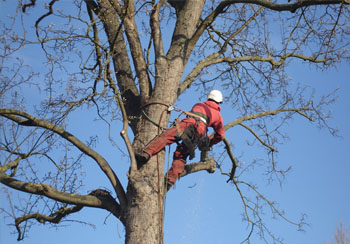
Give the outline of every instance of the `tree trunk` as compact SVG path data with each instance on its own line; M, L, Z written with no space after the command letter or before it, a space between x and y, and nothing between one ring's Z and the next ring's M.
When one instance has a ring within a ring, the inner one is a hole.
M164 164L164 153L160 153L142 167L141 173L135 173L130 179L127 192L128 200L128 208L125 212L125 227L126 233L125 244L156 244L163 243L163 230L162 232L163 224L163 192L164 182L163 178Z
M167 105L173 104L177 100L179 86L184 69L191 51L188 45L199 20L204 1L196 1L195 8L191 2L180 2L176 4L178 19L172 40L172 46L166 55L163 52L163 48L160 40L155 41L156 56L155 61L155 68L156 74L153 89L141 73L144 68L145 64L139 60L142 55L136 51L141 49L136 46L132 47L135 52L133 58L140 87L139 93L136 89L129 64L123 37L119 22L113 9L108 1L100 0L99 3L101 7L99 17L103 20L113 55L113 62L120 92L126 102L125 106L134 135L133 147L137 150L141 149L155 137L161 133L161 127L167 127L170 114L167 111ZM129 180L127 190L127 205L122 217L126 232L125 244L156 244L163 243L163 208L164 182L164 152L160 152L139 169L130 168L128 176ZM130 44L136 44L140 41L135 33L136 25L131 16L124 20L126 35ZM160 28L156 25L158 18L155 13L154 18L154 34L160 34ZM142 110L147 114L148 118L142 115ZM147 89L148 85L152 92Z
M163 198L164 176L164 152L162 151L153 157L144 165L138 169L129 173L129 182L127 190L128 207L125 213L126 244L146 243L153 244L157 244L162 243L163 233L162 235L163 220ZM134 148L138 149L142 148L158 134L161 132L158 127L143 117L140 122L139 134L135 137L134 144ZM169 116L165 111L167 109L164 105L154 104L144 107L145 111L153 121L159 123L161 116L163 122L159 125L166 127ZM167 104L170 101L158 100L159 103Z
M164 159L165 153L162 151L151 158L148 162L139 169L129 174L129 182L127 190L128 208L125 212L126 244L145 243L156 244L163 243L163 206L164 184ZM158 127L143 116L140 121L138 127L138 133L134 139L133 145L135 149L141 149L155 137L163 131L159 127L167 128L170 114L167 111L167 105L172 104L177 97L176 93L178 86L178 82L183 71L183 66L164 62L159 69L163 70L157 80L157 84L149 102L143 105L144 110L151 120L159 125ZM158 87L163 90L160 94L157 91ZM163 87L168 87L165 93Z

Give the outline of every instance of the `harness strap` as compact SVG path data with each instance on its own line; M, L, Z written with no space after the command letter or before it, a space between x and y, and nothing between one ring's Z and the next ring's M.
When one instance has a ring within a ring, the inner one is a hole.
M191 117L197 120L199 120L205 124L206 125L208 125L209 121L208 117L205 115L199 112L188 112L184 111L185 114L189 117Z

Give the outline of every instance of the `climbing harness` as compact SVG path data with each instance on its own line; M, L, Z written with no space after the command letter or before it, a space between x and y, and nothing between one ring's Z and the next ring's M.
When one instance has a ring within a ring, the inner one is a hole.
M210 124L209 123L209 120L207 116L199 112L192 112L185 111L179 108L172 105L168 105L164 103L158 102L151 102L146 104L141 107L141 111L147 120L156 126L161 130L163 131L169 128L169 127L167 128L160 126L160 123L164 113L165 112L171 113L169 112L174 111L180 112L180 113L177 117L174 122L172 122L170 127L176 124L179 120L179 117L183 114L190 118L194 118L197 122L197 123L202 122L206 125ZM158 123L151 119L144 110L144 108L150 105L154 105L155 104L162 105L168 108L162 112L160 119Z
M185 111L173 105L168 105L164 103L158 102L153 102L145 104L142 108L142 113L148 121L149 121L153 124L158 127L158 135L160 131L163 131L169 128L165 128L160 126L160 125L164 112L169 112L174 111L181 112L176 118L174 122L170 123L170 127L176 126L177 132L176 138L181 141L185 145L189 152L189 159L192 160L195 156L195 149L198 147L202 151L208 151L209 143L207 132L206 130L205 134L199 137L197 135L197 129L193 125L188 126L183 132L180 126L180 116L183 114L187 116L187 118L191 118L195 119L197 124L197 128L200 122L204 123L207 127L210 121L208 117L204 114L199 112L195 112L191 111L192 112ZM162 113L160 119L158 124L150 118L146 113L143 108L147 106L154 104L158 104L167 107Z
M168 110L168 112L170 112L174 110L178 112L181 112L177 118L178 118L183 114L187 115L187 117L189 117L194 118L197 122L201 121L202 122L206 125L210 124L209 123L209 120L207 116L199 112L190 112L182 110L181 109L176 107L172 105L169 105Z

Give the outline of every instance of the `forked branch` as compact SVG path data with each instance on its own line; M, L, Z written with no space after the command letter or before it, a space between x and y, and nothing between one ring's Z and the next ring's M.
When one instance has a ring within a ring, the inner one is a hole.
M112 185L117 195L120 202L121 207L124 208L127 202L125 192L118 178L106 160L99 154L77 138L59 126L47 121L39 119L27 113L12 109L4 109L0 108L0 116L7 118L13 121L22 126L30 126L43 128L53 132L59 135L63 138L71 143L81 151L93 159L99 166L108 178Z
M23 236L20 224L27 221L31 219L34 219L43 224L46 222L54 223L55 224L60 223L63 218L73 213L79 212L83 207L84 206L79 205L78 206L74 206L69 208L65 208L63 207L59 209L55 212L48 216L40 213L39 212L26 215L15 219L15 225L18 233L18 237L17 239L18 241L23 240Z
M79 205L98 208L105 209L112 213L114 215L119 218L121 217L121 209L119 204L112 197L106 198L105 196L101 197L97 194L81 195L73 194L60 191L46 184L37 184L29 182L29 183L18 180L11 177L3 173L0 173L0 182L9 187L23 192L44 196L57 201L68 204Z

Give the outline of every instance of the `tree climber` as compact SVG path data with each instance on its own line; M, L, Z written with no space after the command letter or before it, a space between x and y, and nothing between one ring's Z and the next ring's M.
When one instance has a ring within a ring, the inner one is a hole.
M193 106L191 112L184 112L188 116L180 121L176 121L176 126L172 127L153 139L143 150L136 153L136 159L140 167L144 164L154 155L161 151L165 146L176 142L178 145L173 155L173 162L167 176L168 189L173 185L183 171L185 166L187 157L189 156L190 160L194 158L194 152L197 146L201 149L207 150L217 143L224 139L225 131L223 127L223 120L220 111L221 109L220 104L222 103L223 99L222 93L218 90L212 90L208 95L208 100L204 102L198 103ZM210 139L207 134L207 127L212 127L216 133Z

